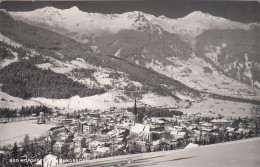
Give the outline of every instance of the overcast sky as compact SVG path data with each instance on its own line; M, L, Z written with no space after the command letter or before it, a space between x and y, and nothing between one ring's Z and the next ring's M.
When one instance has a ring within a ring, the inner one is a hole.
M107 2L92 2L84 2L80 1L76 2L16 2L3 2L0 4L0 8L3 8L9 11L28 11L33 10L47 6L53 6L57 8L64 9L69 8L73 6L77 6L80 10L88 12L97 12L106 14L117 13L122 13L132 11L141 11L152 14L157 16L162 15L171 18L179 18L185 16L190 13L194 11L200 11L211 14L211 15L223 17L234 21L238 21L246 23L259 22L259 15L260 7L258 1L214 1L210 0L206 1L196 1L196 2L189 0L179 0L172 2L173 1L158 0L141 1Z

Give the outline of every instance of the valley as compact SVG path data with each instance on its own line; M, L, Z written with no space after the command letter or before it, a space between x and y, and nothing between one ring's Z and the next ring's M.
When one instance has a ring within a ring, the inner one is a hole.
M4 164L22 165L24 159L38 159L32 164L40 166L66 165L66 160L93 160L88 163L79 163L79 165L107 165L124 166L144 165L147 155L153 155L156 162L149 163L155 166L171 164L179 165L183 162L190 164L198 160L210 165L218 164L214 158L201 154L202 149L211 154L214 147L220 153L219 148L228 146L233 150L239 149L232 146L240 144L245 148L252 147L246 140L256 143L259 135L260 83L259 35L260 29L259 23L244 23L198 11L194 11L180 18L169 18L163 15L155 15L139 11L128 11L121 13L94 13L80 10L77 6L61 9L51 6L25 11L10 11L0 8L0 116L1 120L0 157ZM136 153L144 153L139 159L131 160ZM221 164L229 164L229 160L218 154L213 154L226 160ZM234 155L232 162L237 165L239 155ZM102 163L107 159L99 160L92 159L111 157L108 162ZM200 147L186 151L180 150L188 147ZM11 162L9 158L16 158L21 162ZM166 153L147 153L146 152L167 151ZM169 160L169 155L173 155L177 159ZM120 161L114 156L123 156ZM177 152L185 156L178 158ZM161 159L166 162L159 162L157 156ZM216 144L228 141L228 144ZM253 164L254 159L247 164Z

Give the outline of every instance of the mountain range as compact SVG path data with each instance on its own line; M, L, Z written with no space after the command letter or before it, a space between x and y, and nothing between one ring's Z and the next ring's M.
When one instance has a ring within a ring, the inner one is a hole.
M113 14L91 13L80 11L76 6L69 9L58 9L51 6L27 12L14 12L2 11L0 32L2 36L21 44L26 50L26 55L32 55L32 48L39 55L49 59L34 64L41 69L49 69L56 73L60 73L77 82L81 83L87 87L104 88L107 95L109 91L113 102L118 101L131 101L131 91L138 89L142 93L143 103L147 103L152 98L158 98L162 96L172 98L169 103L162 103L167 106L171 103L171 107L189 106L189 102L199 101L208 96L236 101L245 101L259 104L260 90L260 79L259 75L260 67L259 49L260 29L258 23L244 24L198 11L193 12L183 18L171 19L164 16L156 16L138 11L129 12L121 14ZM92 73L86 72L89 76L81 77L72 69L94 69ZM46 98L46 96L38 96L34 93L32 98ZM2 45L13 52L12 48ZM152 102L148 103L152 106L156 106ZM116 90L117 95L111 95Z

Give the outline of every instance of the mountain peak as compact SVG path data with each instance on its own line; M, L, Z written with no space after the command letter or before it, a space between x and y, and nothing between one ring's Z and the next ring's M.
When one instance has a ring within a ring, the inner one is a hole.
M200 11L195 11L182 18L180 19L188 19L186 20L193 19L199 19L199 20L203 19L218 18L218 17L213 16L207 13L204 13Z
M72 7L66 10L68 10L73 12L77 12L80 11L78 7L76 6L74 6Z
M231 21L227 19L210 15L201 11L195 11L182 18L175 19L171 19L164 16L157 17L153 15L141 12L142 11L134 11L128 12L121 14L113 14L91 13L86 12L81 10L76 6L66 9L59 9L49 6L44 8L35 10L30 12L10 12L11 15L15 18L15 17L31 24L39 25L45 24L49 27L61 27L68 30L70 32L79 32L79 34L102 34L106 31L110 33L116 33L124 29L129 29L134 30L143 31L158 32L165 31L176 34L181 36L190 38L194 38L206 31L212 29L248 29L248 25L236 22Z

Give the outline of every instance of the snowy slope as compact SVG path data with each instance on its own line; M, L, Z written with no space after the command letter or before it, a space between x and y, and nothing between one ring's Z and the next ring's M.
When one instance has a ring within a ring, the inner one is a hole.
M161 33L163 29L168 32L178 34L187 38L194 38L209 29L249 29L249 25L231 21L223 18L213 16L197 11L190 14L182 18L176 19L171 19L164 16L155 17L155 16L138 11L128 12L121 14L112 14L90 13L81 11L75 6L71 8L62 10L52 7L47 7L28 12L8 12L16 19L21 20L33 25L46 28L53 31L69 36L83 43L88 42L89 38L91 38L93 34L98 35L103 35L109 33L116 33L123 29L128 29L142 31L148 30L152 32L156 31Z
M107 110L113 107L122 108L133 107L134 103L133 99L130 98L126 96L123 92L124 91L115 91L113 90L103 94L87 97L83 97L75 96L69 99L56 99L36 98L32 98L32 100L39 102L51 108L53 108L57 107L63 109L65 109L65 112L71 112L75 110L87 109L94 110L103 110L101 111ZM150 107L161 107L172 108L177 107L180 105L188 105L185 102L181 104L177 103L175 99L169 96L160 96L156 94L150 93L143 95L143 97L139 102L138 100L138 105L144 106L142 105L146 104Z
M167 58L172 64L164 66L161 62L155 61L146 64L146 67L151 68L156 71L167 76L175 79L194 89L210 93L214 93L224 95L235 97L240 97L257 100L260 98L260 90L256 88L249 86L231 78L227 77L222 73L220 72L210 64L205 61L201 58L197 57L193 54L189 61L182 60L178 58L173 57ZM188 98L174 93L182 99L186 99ZM212 73L206 72L205 68L211 69Z

